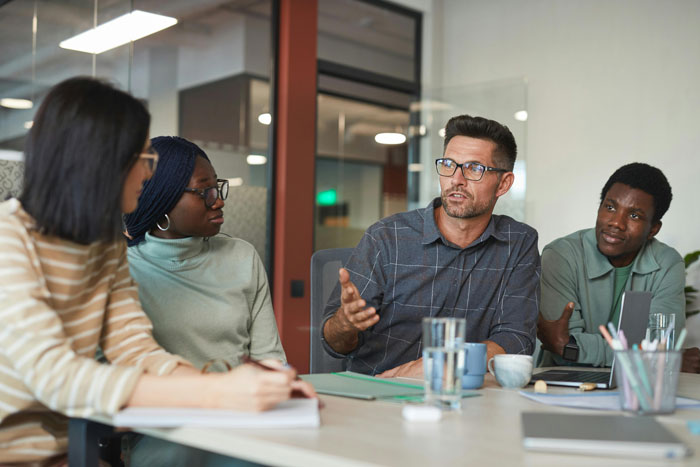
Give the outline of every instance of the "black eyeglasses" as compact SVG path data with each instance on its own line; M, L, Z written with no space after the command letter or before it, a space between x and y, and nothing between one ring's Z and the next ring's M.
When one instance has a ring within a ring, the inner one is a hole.
M440 158L435 160L437 173L441 176L450 177L454 175L458 167L461 167L462 173L465 179L473 181L477 181L481 180L485 172L489 171L498 172L509 172L509 170L486 166L482 164L474 162L467 162L460 164L449 158Z
M184 191L194 193L200 196L204 201L206 207L209 208L213 206L218 199L226 200L228 195L229 187L229 181L226 179L217 179L217 184L218 185L201 189L189 188L184 188Z

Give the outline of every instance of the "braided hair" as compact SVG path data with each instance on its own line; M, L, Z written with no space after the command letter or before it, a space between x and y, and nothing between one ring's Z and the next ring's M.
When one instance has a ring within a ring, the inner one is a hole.
M145 234L154 228L157 222L173 209L181 197L193 174L197 156L202 156L208 161L209 159L205 152L195 144L183 138L175 136L161 136L151 139L152 147L157 151L159 158L156 172L144 185L135 211L124 216L124 222L128 233L131 238L127 238L128 246L135 246L145 239Z

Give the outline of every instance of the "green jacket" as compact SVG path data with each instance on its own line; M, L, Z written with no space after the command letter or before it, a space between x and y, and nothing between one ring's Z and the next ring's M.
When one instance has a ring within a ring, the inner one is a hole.
M614 285L614 268L605 256L598 252L594 229L585 229L555 240L545 247L542 254L541 298L540 311L546 320L559 319L567 302L574 301L575 307L569 325L569 333L575 337L580 350L577 363L596 366L612 366L613 353L598 331L598 325L607 323L612 308ZM652 292L651 312L675 313L676 336L685 326L685 271L683 259L676 250L653 238L646 243L634 260L631 273L624 290ZM565 365L569 364L559 356L543 350L539 366Z

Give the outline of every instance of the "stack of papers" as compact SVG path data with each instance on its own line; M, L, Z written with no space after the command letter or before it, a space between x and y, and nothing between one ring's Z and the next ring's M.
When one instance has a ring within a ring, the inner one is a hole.
M524 391L520 391L521 395L532 400L549 405L600 410L621 410L619 391L611 392L583 394L543 394ZM676 409L700 408L700 401L682 397L676 397Z
M283 428L316 427L320 426L320 419L317 399L309 399L295 398L281 403L272 409L264 412L249 412L215 409L135 407L130 407L121 411L114 416L112 422L115 426L128 427L170 427L189 426L235 428Z

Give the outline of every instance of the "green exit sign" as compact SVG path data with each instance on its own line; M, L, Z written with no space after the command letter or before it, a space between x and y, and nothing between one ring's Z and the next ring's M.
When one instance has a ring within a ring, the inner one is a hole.
M335 189L323 191L317 193L317 204L323 206L327 206L336 204L337 200L337 193Z

